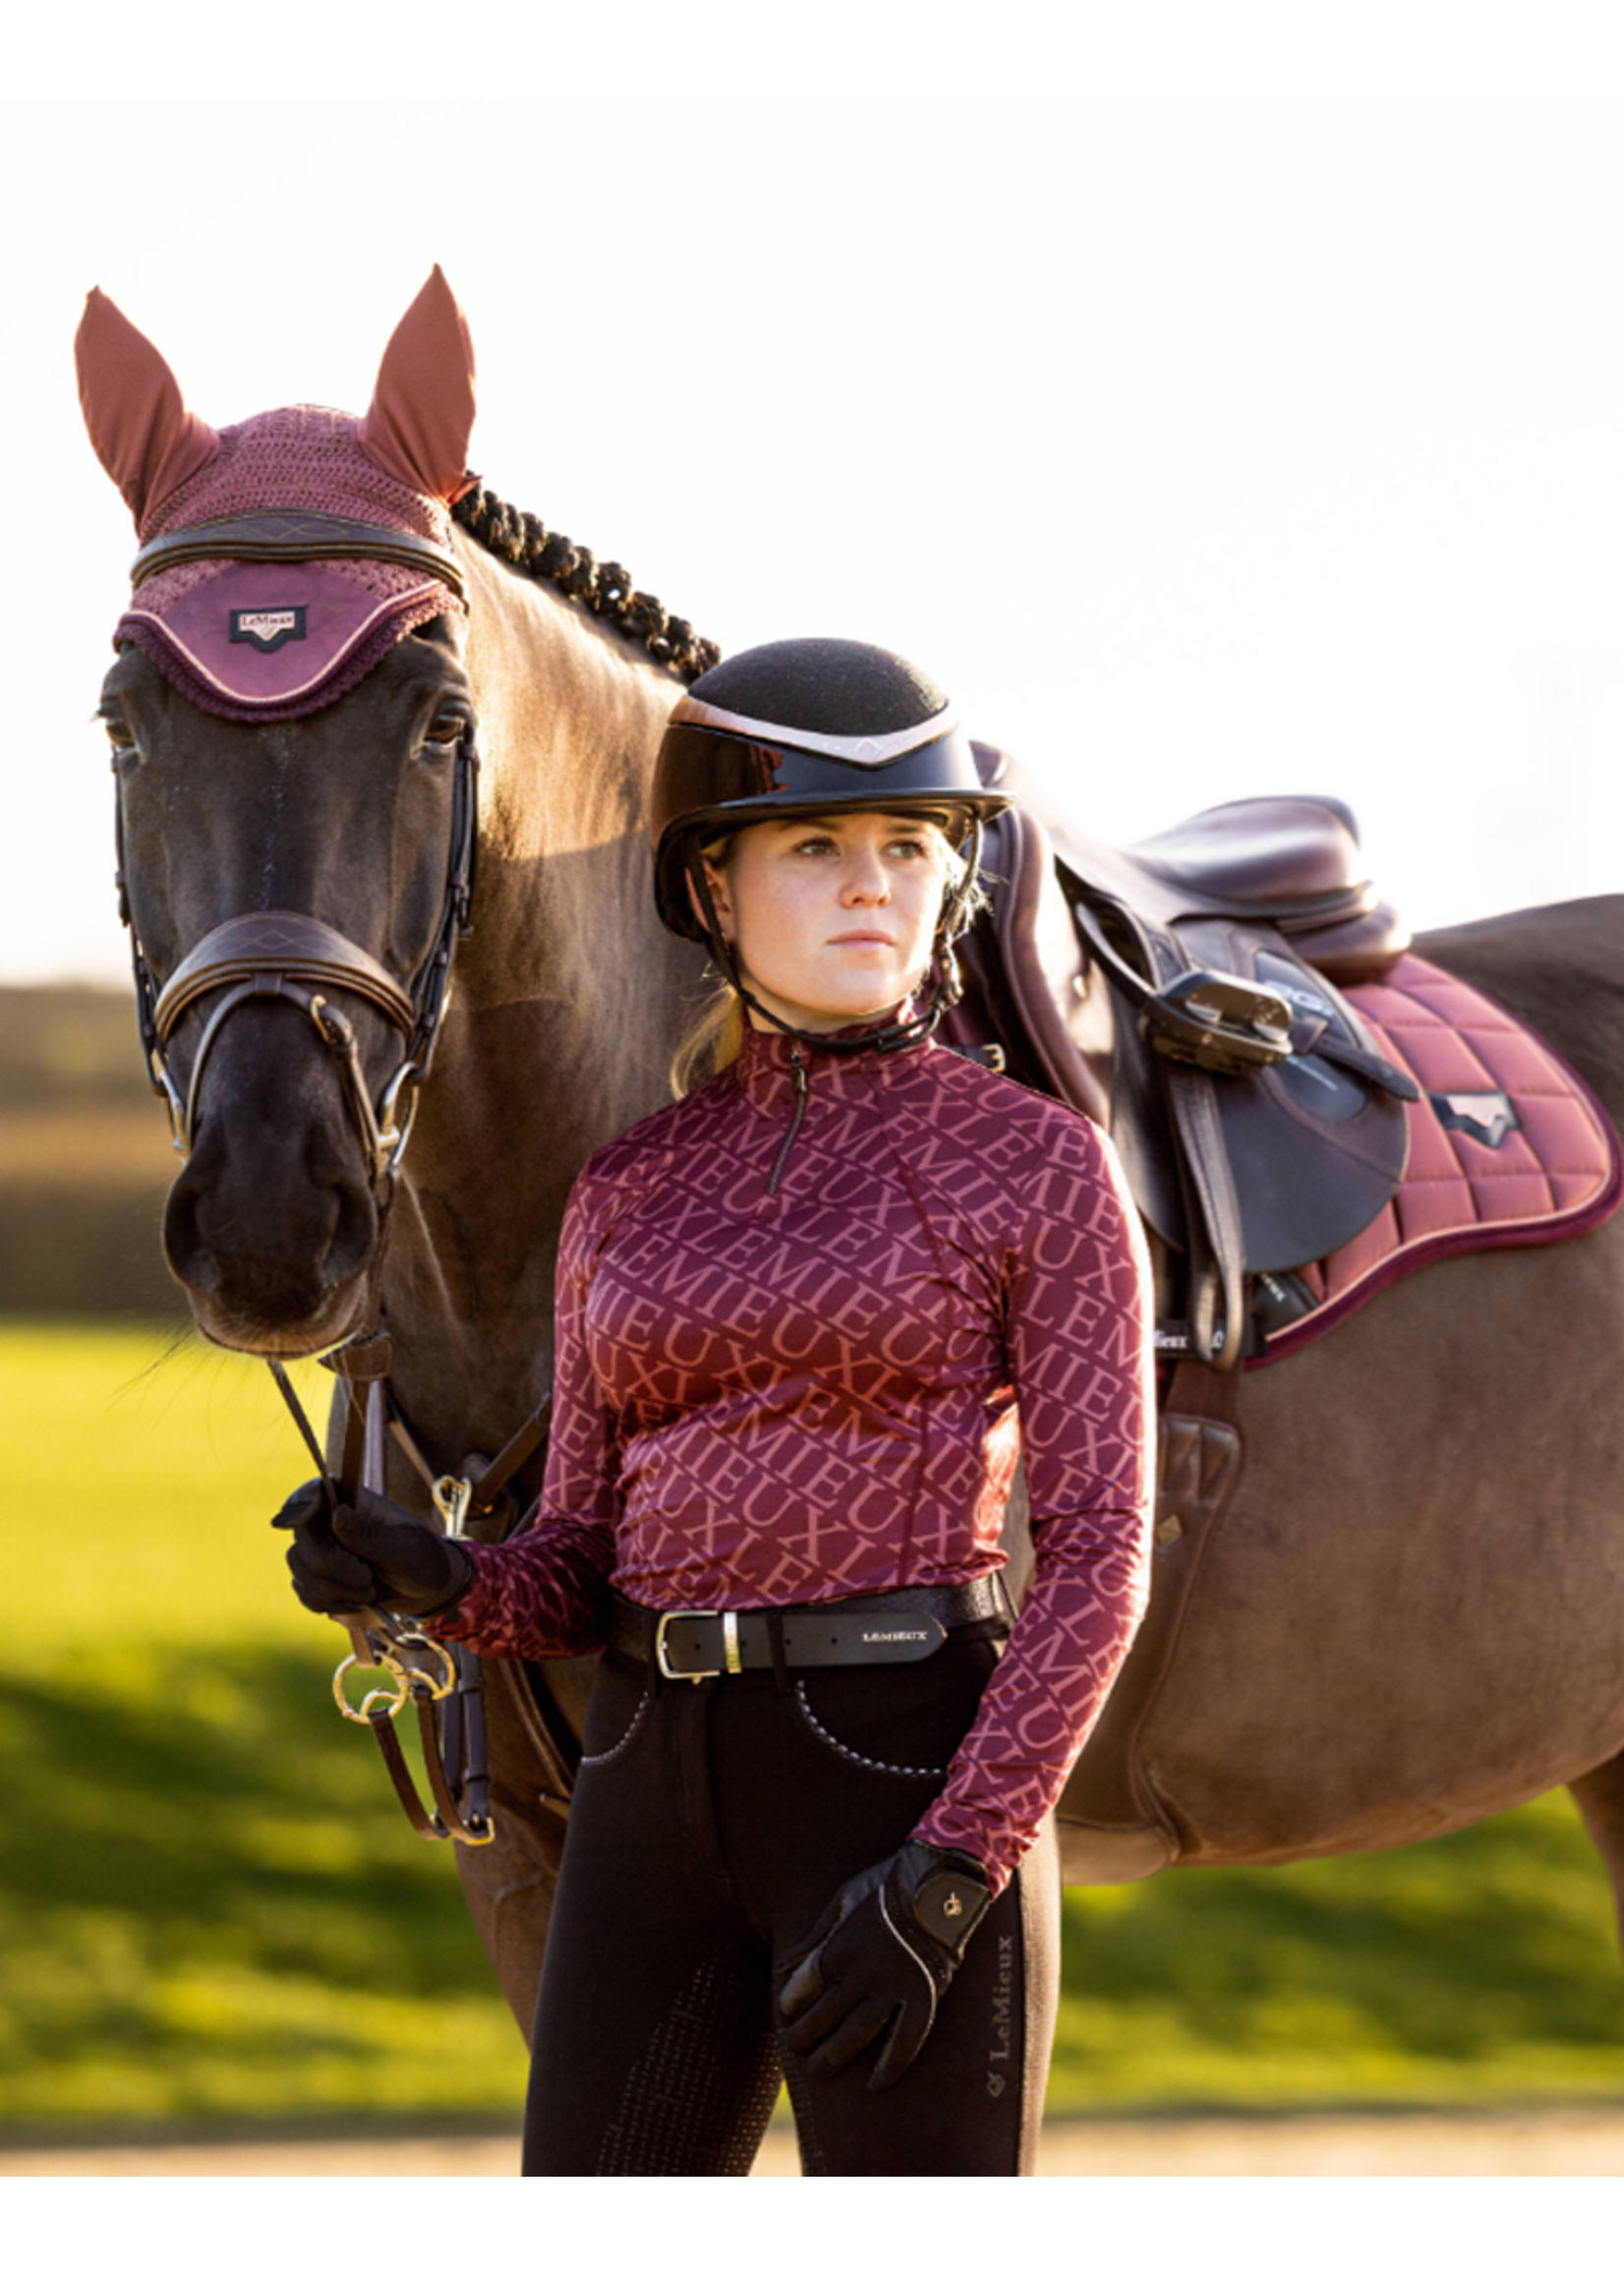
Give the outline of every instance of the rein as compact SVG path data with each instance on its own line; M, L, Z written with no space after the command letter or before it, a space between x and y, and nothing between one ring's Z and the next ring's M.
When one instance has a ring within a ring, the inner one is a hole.
M344 1718L371 1727L411 1827L424 1838L483 1846L494 1839L482 1663L474 1650L460 1643L441 1644L416 1621L378 1608L342 1619L354 1646L333 1673L333 1699ZM329 1522L339 1506L354 1503L360 1487L382 1488L382 1423L427 1486L446 1537L463 1539L470 1516L491 1514L504 1489L548 1437L551 1398L546 1399L478 1478L433 1474L387 1389L390 1337L378 1332L347 1342L321 1361L345 1382L345 1427L339 1476L333 1478L308 1417L280 1360L265 1362L317 1466ZM392 1723L409 1700L415 1707L434 1809L424 1808ZM346 1676L355 1665L381 1669L395 1687L369 1691L357 1708L346 1695ZM435 1706L443 1705L443 1726L435 1725Z

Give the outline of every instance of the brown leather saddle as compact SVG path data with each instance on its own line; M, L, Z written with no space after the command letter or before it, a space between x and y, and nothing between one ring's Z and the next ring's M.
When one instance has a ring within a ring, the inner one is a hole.
M1353 1239L1389 1201L1405 1173L1412 1081L1378 1053L1339 988L1387 972L1409 945L1408 930L1366 877L1353 814L1336 799L1265 798L1221 805L1126 849L1088 839L1002 752L976 745L982 777L1015 801L988 831L984 861L992 905L960 946L966 994L945 1024L944 1037L1089 1116L1111 1134L1148 1231L1156 1277L1158 1357L1168 1362L1160 1389L1158 1486L1150 1610L1056 1815L1069 1875L1092 1882L1140 1878L1175 1860L1179 1836L1139 1766L1137 1737L1175 1655L1197 1571L1234 1492L1244 1454L1237 1414L1241 1360L1313 1302L1293 1274Z
M1288 1275L1351 1241L1388 1202L1403 1176L1409 1139L1402 1102L1419 1094L1409 1077L1379 1053L1336 985L1380 975L1408 946L1407 932L1364 876L1353 815L1333 799L1254 799L1213 809L1128 849L1101 845L1041 810L1034 788L999 751L976 745L984 775L1017 801L988 832L985 862L993 907L964 943L966 1001L954 1013L948 1039L997 1052L1010 1073L1085 1113L1110 1132L1158 1256L1158 1348L1227 1371L1295 1308Z

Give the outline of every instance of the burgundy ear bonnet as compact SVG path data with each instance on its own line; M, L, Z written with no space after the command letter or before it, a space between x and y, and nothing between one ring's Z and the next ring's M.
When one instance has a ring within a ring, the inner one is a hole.
M474 413L474 361L466 323L437 265L385 348L372 406L363 420L305 404L261 414L217 432L188 410L164 358L98 290L89 295L76 343L82 404L95 451L133 510L142 543L131 603L114 629L114 645L133 640L199 708L238 721L269 721L303 716L345 694L400 637L464 602L448 508L473 484L465 469Z

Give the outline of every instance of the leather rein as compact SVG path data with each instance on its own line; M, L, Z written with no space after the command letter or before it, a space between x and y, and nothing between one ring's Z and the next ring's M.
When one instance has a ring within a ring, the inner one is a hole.
M196 1141L203 1078L224 1023L246 1001L281 999L308 1016L330 1055L366 1159L381 1226L370 1272L370 1324L322 1359L345 1384L343 1450L335 1477L280 1361L266 1362L322 1478L328 1519L363 1487L381 1489L386 1431L426 1483L446 1534L460 1537L471 1513L490 1513L505 1487L547 1440L549 1402L545 1400L475 1483L463 1476L435 1476L425 1461L388 1386L393 1340L379 1322L381 1267L402 1157L444 1016L456 942L471 930L478 843L478 752L472 721L457 741L445 886L430 949L405 986L366 950L322 920L294 910L264 910L228 918L198 942L159 989L136 929L127 884L121 798L115 794L118 914L130 934L138 1020L149 1082L168 1110L174 1148L188 1158ZM372 1609L345 1619L354 1646L333 1678L340 1712L372 1727L408 1818L421 1837L481 1845L493 1838L480 1661L465 1645L439 1643L412 1620ZM463 572L453 554L425 540L336 516L269 511L203 525L144 547L133 568L133 583L183 558L403 557L434 570L461 597ZM385 1016L401 1037L401 1057L375 1099L367 1083L353 1023L331 993L358 998ZM407 1701L416 1705L435 1810L419 1800L392 1724ZM168 1048L183 1018L206 1004L206 1019L183 1095L169 1063ZM353 1664L384 1669L396 1687L370 1691L358 1710L345 1696L344 1677Z

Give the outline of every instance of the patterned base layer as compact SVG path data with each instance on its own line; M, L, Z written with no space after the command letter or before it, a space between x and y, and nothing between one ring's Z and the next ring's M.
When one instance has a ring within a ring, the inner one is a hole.
M1616 1131L1589 1089L1543 1042L1484 995L1417 956L1406 955L1383 981L1346 988L1347 998L1386 1055L1412 1074L1424 1095L1407 1108L1411 1131L1410 1157L1398 1192L1374 1221L1349 1245L1296 1273L1318 1308L1269 1336L1266 1351L1249 1364L1270 1364L1316 1339L1400 1276L1444 1257L1489 1247L1545 1244L1591 1231L1611 1215L1624 1197L1624 1159Z

